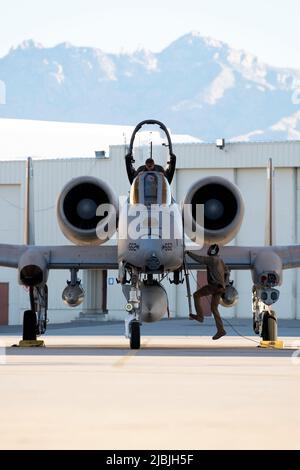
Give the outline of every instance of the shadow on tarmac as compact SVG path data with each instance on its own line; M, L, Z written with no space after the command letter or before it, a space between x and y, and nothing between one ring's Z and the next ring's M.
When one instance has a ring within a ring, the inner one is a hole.
M22 348L14 347L6 348L6 356L17 356L21 357L28 356L48 357L53 356L90 356L97 357L113 356L118 357L129 356L152 357L205 357L209 358L214 357L250 357L254 358L261 357L290 357L295 349L285 349L281 350L269 349L263 349L256 347L234 347L225 345L217 347L186 346L173 346L142 345L140 350L132 350L116 345L107 345L103 346L99 344L91 346L68 346L64 345L58 346L50 346L42 348Z
M215 325L212 317L207 317L204 323L200 324L195 321L191 321L188 319L164 319L159 322L150 324L144 323L141 328L142 335L153 336L212 336L215 332ZM50 336L64 335L71 336L99 336L124 335L124 321L112 322L108 322L102 322L86 323L82 324L74 322L63 324L53 324L49 323L45 337ZM227 331L230 336L248 336L253 337L252 323L252 319L229 319L223 318L224 324ZM278 326L279 336L288 337L300 337L300 320L282 320L278 319ZM0 339L2 335L22 335L22 326L19 325L15 326L0 326Z

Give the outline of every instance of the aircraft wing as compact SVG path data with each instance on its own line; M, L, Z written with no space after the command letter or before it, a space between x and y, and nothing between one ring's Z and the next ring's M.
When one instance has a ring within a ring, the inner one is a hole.
M4 267L17 268L19 260L23 254L26 250L26 246L16 245L12 245L0 244L0 266Z
M264 252L275 252L281 259L283 269L290 269L300 267L300 245L296 245L292 246L286 246L282 247L278 246L270 247L246 247L228 246L220 248L220 256L228 267L232 270L250 270L254 267L255 260L258 254ZM205 269L206 266L195 259L188 255L187 258L187 268L194 270ZM186 252L190 252L198 256L207 256L207 247L200 250L186 250Z
M290 269L300 267L300 245L293 245L295 246L279 247L275 247L273 248L275 252L279 255L282 260L284 269Z
M21 257L25 254L27 250L31 250L35 252L40 252L47 260L48 269L69 269L73 268L84 269L118 269L117 246L40 246L10 245L0 244L0 266L6 267L17 268Z
M29 250L39 252L45 256L47 260L48 269L69 269L73 268L84 269L118 269L117 246L33 246L0 244L0 266L13 268L17 268L21 257ZM300 267L300 245L277 247L244 247L228 246L220 248L220 256L228 267L232 270L252 270L257 255L263 251L274 252L281 258L283 269L290 269ZM187 255L187 267L194 270L205 269L205 265L200 263L195 259ZM200 250L185 250L191 252L197 256L206 256L207 248Z

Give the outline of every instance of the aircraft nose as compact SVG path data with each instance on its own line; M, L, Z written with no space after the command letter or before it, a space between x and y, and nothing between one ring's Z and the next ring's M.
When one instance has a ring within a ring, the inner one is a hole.
M159 269L161 263L160 260L156 254L157 253L152 253L150 257L146 260L146 264L147 268L151 271L154 271Z

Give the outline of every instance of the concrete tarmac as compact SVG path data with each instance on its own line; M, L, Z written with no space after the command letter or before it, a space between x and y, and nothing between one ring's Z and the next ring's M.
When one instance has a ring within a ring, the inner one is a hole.
M286 350L263 350L257 348L259 339L251 333L251 321L233 321L233 327L226 325L228 336L216 342L210 340L215 331L211 319L202 324L186 320L165 320L159 323L142 327L142 348L138 351L129 350L127 341L123 336L123 324L107 323L84 327L72 326L50 327L45 339L46 348L33 349L11 348L19 340L20 328L0 327L0 449L186 449L300 449L300 322L280 322L280 336L285 340Z

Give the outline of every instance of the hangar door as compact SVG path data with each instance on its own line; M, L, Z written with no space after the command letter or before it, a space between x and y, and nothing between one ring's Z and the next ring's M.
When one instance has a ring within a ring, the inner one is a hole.
M0 184L0 243L6 243L17 244L21 242L20 229L23 217L23 209L22 202L20 199L20 185L16 184ZM11 315L10 323L17 323L18 319L19 303L18 305L19 287L16 281L16 271L8 268L0 268L0 325L6 325L9 323L8 319L8 315ZM11 305L9 307L9 285L10 287L10 300ZM5 172L1 177L6 178L7 173Z
M7 283L0 283L0 326L7 325L8 325L8 302L9 288L9 284Z

